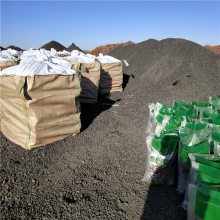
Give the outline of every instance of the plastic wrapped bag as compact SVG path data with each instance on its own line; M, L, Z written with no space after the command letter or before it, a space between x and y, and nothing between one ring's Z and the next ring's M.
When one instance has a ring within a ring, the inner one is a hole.
M189 177L189 182L183 205L184 208L187 208L188 219L219 219L220 197L220 158L214 155L198 154L190 154L189 156L191 160L191 167Z
M189 177L189 183L192 184L204 183L207 184L215 184L220 185L220 157L215 155L207 154L200 154L194 153L196 154L189 154L189 157L191 161L191 167Z
M151 133L153 133L153 131L156 125L155 114L156 109L156 105L153 103L152 103L148 106L149 110L148 123L147 122L146 134L149 135Z
M191 153L204 153L202 154L210 153L210 147L208 139L209 134L208 125L209 124L203 123L188 123L185 128L181 128L179 134L180 138L178 156L178 180L177 191L179 194L183 194L185 192L187 184L190 165L190 160L188 154Z
M189 175L188 182L188 186L186 191L184 200L182 204L182 207L186 210L188 206L189 194L189 185L195 185L200 183L211 184L220 184L220 157L214 155L206 154L189 154L189 157L191 161L191 165Z
M207 102L199 102L193 101L192 103L193 107L208 107L209 105L209 103Z
M143 179L146 183L156 185L173 185L175 182L175 162L177 150L177 145L179 138L177 133L163 133L159 137L154 134L150 134L147 138L146 142L147 144L147 152L148 158L147 163L147 167L144 178Z
M216 109L208 108L201 113L203 114L200 114L200 120L202 121L206 121L206 122L211 124L220 125L220 113L218 113L218 111Z
M193 101L192 103L193 107L194 108L196 112L195 115L196 113L196 118L199 119L201 119L204 111L206 111L212 109L212 108L208 102L197 102Z
M213 108L218 109L220 109L220 94L219 96L211 97L209 97L209 102Z
M220 207L220 185L215 185L201 184L197 185L189 184L189 203L187 211L187 219L194 220L216 220L220 218L220 211L219 213Z
M163 124L165 124L169 117L172 116L172 109L165 105L163 105L159 103L153 104L153 103L149 105L149 114L147 126L146 133L148 136L151 133L155 133L155 130L158 124L158 123ZM162 129L160 131L164 129L162 127Z
M220 136L219 127L218 129L217 127L215 131L213 127L212 130L212 131L210 139L211 151L212 149L213 154L220 157Z
M163 132L178 132L178 129L181 124L182 120L182 117L178 116L171 116L158 114L158 115L156 119L157 123L156 124L155 131L154 131L157 136L159 137L162 131Z
M192 103L181 101L174 100L172 109L174 114L174 115L179 116L180 116L186 119L186 121L191 122L194 120L192 119L197 119L198 117L198 111L194 108L193 107Z

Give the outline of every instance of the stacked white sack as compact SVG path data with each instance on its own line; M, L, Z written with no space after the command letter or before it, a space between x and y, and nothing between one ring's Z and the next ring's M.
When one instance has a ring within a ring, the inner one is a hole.
M77 62L85 64L89 63L93 63L95 60L95 56L89 54L85 54L79 51L75 50L74 50L70 53L72 54L64 59L68 60L70 62Z
M50 51L43 49L38 49L40 50L34 49L31 48L31 49L24 51L20 57L21 61L24 62L22 61L26 62L26 60L29 61L27 60L32 59L38 56L38 54L42 54L44 56L46 55L48 57L58 57L58 55L56 51L55 49L54 51L54 49Z
M57 52L58 56L65 57L65 56L69 56L72 54L68 51L64 50L63 51L59 51Z
M17 60L14 56L7 52L1 51L0 54L0 61L4 61L5 62L9 61L13 61Z
M21 56L20 57L20 62L28 62L28 60L34 58L35 57L38 50L34 49L31 48L31 49L24 51L23 52Z
M113 57L108 55L103 55L101 52L97 58L101 63L116 63L121 62L121 61Z
M32 75L48 75L52 74L63 75L70 75L75 74L75 71L71 69L71 67L70 63L60 58L53 56L52 56L50 51L42 50L32 50L25 53L27 54L24 53L21 58L22 59L19 65L8 68L0 72L0 76L5 75L31 76Z
M65 50L61 51L57 51L53 48L52 47L50 51L51 55L56 56L64 57L69 56L72 54L70 52Z
M6 54L4 55L9 55L15 57L19 57L22 53L22 52L12 49L9 48L9 49L1 51L1 53Z
M86 54L87 57L90 58L96 59L96 56L90 54Z
M51 51L51 55L56 56L58 56L58 52L53 48L51 48L50 53Z

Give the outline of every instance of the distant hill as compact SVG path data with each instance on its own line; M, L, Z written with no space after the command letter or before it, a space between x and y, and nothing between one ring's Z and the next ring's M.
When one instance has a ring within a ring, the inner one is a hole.
M130 45L134 44L134 42L130 41L122 43L109 44L105 45L103 45L99 46L94 49L90 51L85 51L87 52L97 56L100 53L107 54L117 48Z
M207 45L204 47L215 53L216 54L220 55L220 45L212 46Z
M4 49L10 49L8 48L13 49L18 51L22 51L24 50L16 46L12 45L11 45L6 48Z
M67 48L58 42L56 41L50 41L50 42L42 46L41 48L43 48L47 50L51 50L51 48L53 48L58 51L68 50L67 49Z
M6 49L0 46L0 50L4 50Z
M70 51L77 50L83 52L80 48L73 43L67 48L67 51L72 52Z

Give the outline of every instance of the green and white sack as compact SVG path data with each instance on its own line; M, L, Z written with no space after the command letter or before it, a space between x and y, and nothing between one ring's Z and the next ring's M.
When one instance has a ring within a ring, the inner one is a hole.
M153 132L154 128L156 126L155 113L156 115L155 111L157 111L159 114L159 109L160 109L162 105L159 103L156 104L152 103L148 106L149 110L148 123L147 122L146 134L148 135ZM157 108L157 104L159 105Z
M215 155L207 154L189 154L189 155L191 162L191 166L189 178L189 183L194 184L202 183L209 184L215 184L220 185L220 157Z
M180 128L179 134L180 138L178 156L178 180L177 191L180 195L184 193L186 189L189 171L190 165L190 160L188 154L191 153L201 153L205 154L210 153L210 147L208 139L209 135L209 133L208 124L204 123L188 123L185 128Z
M204 121L208 121L206 122L217 125L220 125L220 113L217 113L219 112L215 109L207 109L204 111L203 112L200 119Z
M146 132L147 136L148 135L151 133L155 133L155 129L159 121L160 124L160 122L162 123L164 117L167 116L171 116L172 114L172 109L165 105L163 105L159 103L153 104L153 103L149 105L149 114L147 127Z
M211 148L213 152L214 155L219 156L220 156L220 132L218 127L214 132L214 130L212 127L212 132L210 138L210 142Z
M189 189L189 202L187 212L187 219L192 220L216 220L220 219L220 185L199 184L197 185L191 184L190 183L188 187Z
M154 133L159 137L162 132L174 132L178 133L179 126L180 126L182 121L182 117L180 116L171 116L159 114L158 115L156 119L157 122Z
M192 121L192 119L197 119L197 110L194 108L193 107L192 103L181 101L174 100L173 106L172 108L174 115L179 116L186 117L187 121Z
M162 133L159 137L152 133L148 136L146 141L147 145L147 153L148 157L147 164L147 168L143 179L146 183L156 185L173 185L175 182L175 161L177 150L177 145L179 138L177 133Z
M213 109L212 108L208 102L197 102L193 101L192 104L194 109L195 109L197 117L195 118L197 119L201 119L204 111L208 111Z
M207 102L198 102L194 101L193 100L192 105L194 108L197 107L208 107L209 105L209 103Z
M219 96L211 97L209 97L209 102L214 109L220 109L220 94Z
M203 184L216 185L220 185L220 157L214 155L206 154L189 154L189 159L190 157L191 163L190 171L189 173L188 184L195 185L202 183ZM185 210L187 208L189 197L189 188L187 187L184 200L182 206Z

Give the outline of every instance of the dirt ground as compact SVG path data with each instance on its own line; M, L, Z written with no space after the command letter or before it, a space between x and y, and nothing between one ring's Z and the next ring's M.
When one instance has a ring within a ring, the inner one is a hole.
M144 105L146 109L145 113L129 111L129 106L135 105L135 95L125 92L121 95L115 95L110 99L117 100L118 106L103 105L103 102L96 105L82 105L82 113L83 131L78 135L31 151L27 151L9 141L1 134L1 219L75 219L186 219L185 212L180 208L181 200L176 193L175 187L149 187L149 189L143 184L142 179L145 171L146 157L145 134L145 129L147 118L147 101Z
M102 100L96 105L82 105L82 118L83 130L79 135L71 137L47 146L27 151L9 141L1 134L1 142L1 176L1 219L9 220L30 219L55 220L66 219L70 220L75 219L108 219L117 220L121 219L132 220L144 219L177 220L186 219L186 214L180 206L183 199L176 194L176 187L156 186L146 187L142 181L146 164L146 156L145 132L148 115L148 107L149 103L158 101L164 104L172 104L173 99L203 101L219 93L220 67L220 57L210 52L200 45L181 39L170 39L161 41L151 40L117 49L112 54L117 58L127 60L130 65L124 69L126 87L124 93L112 95L109 100Z

